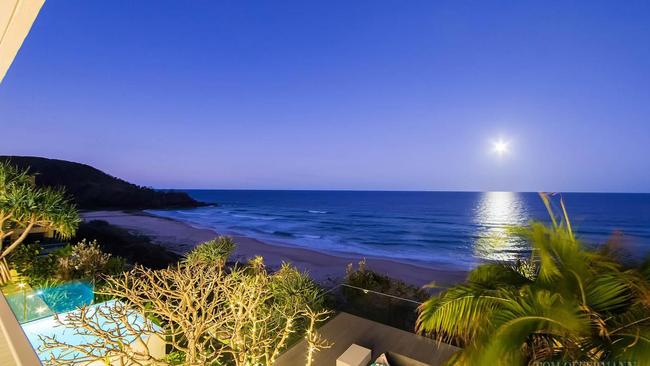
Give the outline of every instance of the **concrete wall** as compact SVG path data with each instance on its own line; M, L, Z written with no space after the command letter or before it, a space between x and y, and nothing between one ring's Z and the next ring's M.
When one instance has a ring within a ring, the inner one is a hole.
M31 366L40 365L40 362L28 339L25 335L22 328L15 317L3 294L0 292L0 365L7 366Z

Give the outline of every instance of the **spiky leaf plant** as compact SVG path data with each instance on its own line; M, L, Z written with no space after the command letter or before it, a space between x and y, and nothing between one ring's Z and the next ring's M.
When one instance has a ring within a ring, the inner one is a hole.
M219 236L215 238L200 244L186 255L185 263L192 265L195 264L224 265L237 246L231 237L225 236Z
M6 257L24 241L31 230L36 227L55 231L61 238L67 238L73 235L80 221L76 208L66 197L65 192L61 189L37 187L34 182L34 177L28 174L28 170L22 170L7 162L0 162L0 286L11 279Z

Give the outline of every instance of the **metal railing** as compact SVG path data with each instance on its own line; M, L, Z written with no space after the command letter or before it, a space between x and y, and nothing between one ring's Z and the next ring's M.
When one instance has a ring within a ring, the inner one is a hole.
M417 318L417 308L423 303L417 300L400 296L393 294L384 293L374 290L343 283L328 290L325 294L329 306L338 311L342 311L410 332L414 332Z

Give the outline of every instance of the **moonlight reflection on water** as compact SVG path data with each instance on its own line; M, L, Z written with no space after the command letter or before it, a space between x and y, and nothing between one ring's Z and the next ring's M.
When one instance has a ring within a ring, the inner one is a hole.
M481 260L490 261L514 261L528 251L526 244L521 240L508 235L508 227L526 224L530 218L519 192L484 192L475 211L475 222L479 227L474 248L474 255Z

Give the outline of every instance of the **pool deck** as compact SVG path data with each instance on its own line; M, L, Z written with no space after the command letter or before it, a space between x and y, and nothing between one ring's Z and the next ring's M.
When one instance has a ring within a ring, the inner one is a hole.
M33 290L29 284L28 278L20 275L15 269L10 269L11 277L11 281L4 285L1 290L4 295L7 296L25 291L29 292Z
M439 343L431 339L343 312L337 315L318 330L321 336L334 344L331 348L322 350L316 354L313 366L330 366L336 364L336 360L350 345L355 344L371 349L373 362L381 354L385 352L393 352L410 358L423 364L434 366L442 365L458 348L443 343ZM275 363L276 366L301 366L305 365L306 342L303 340L282 354Z

